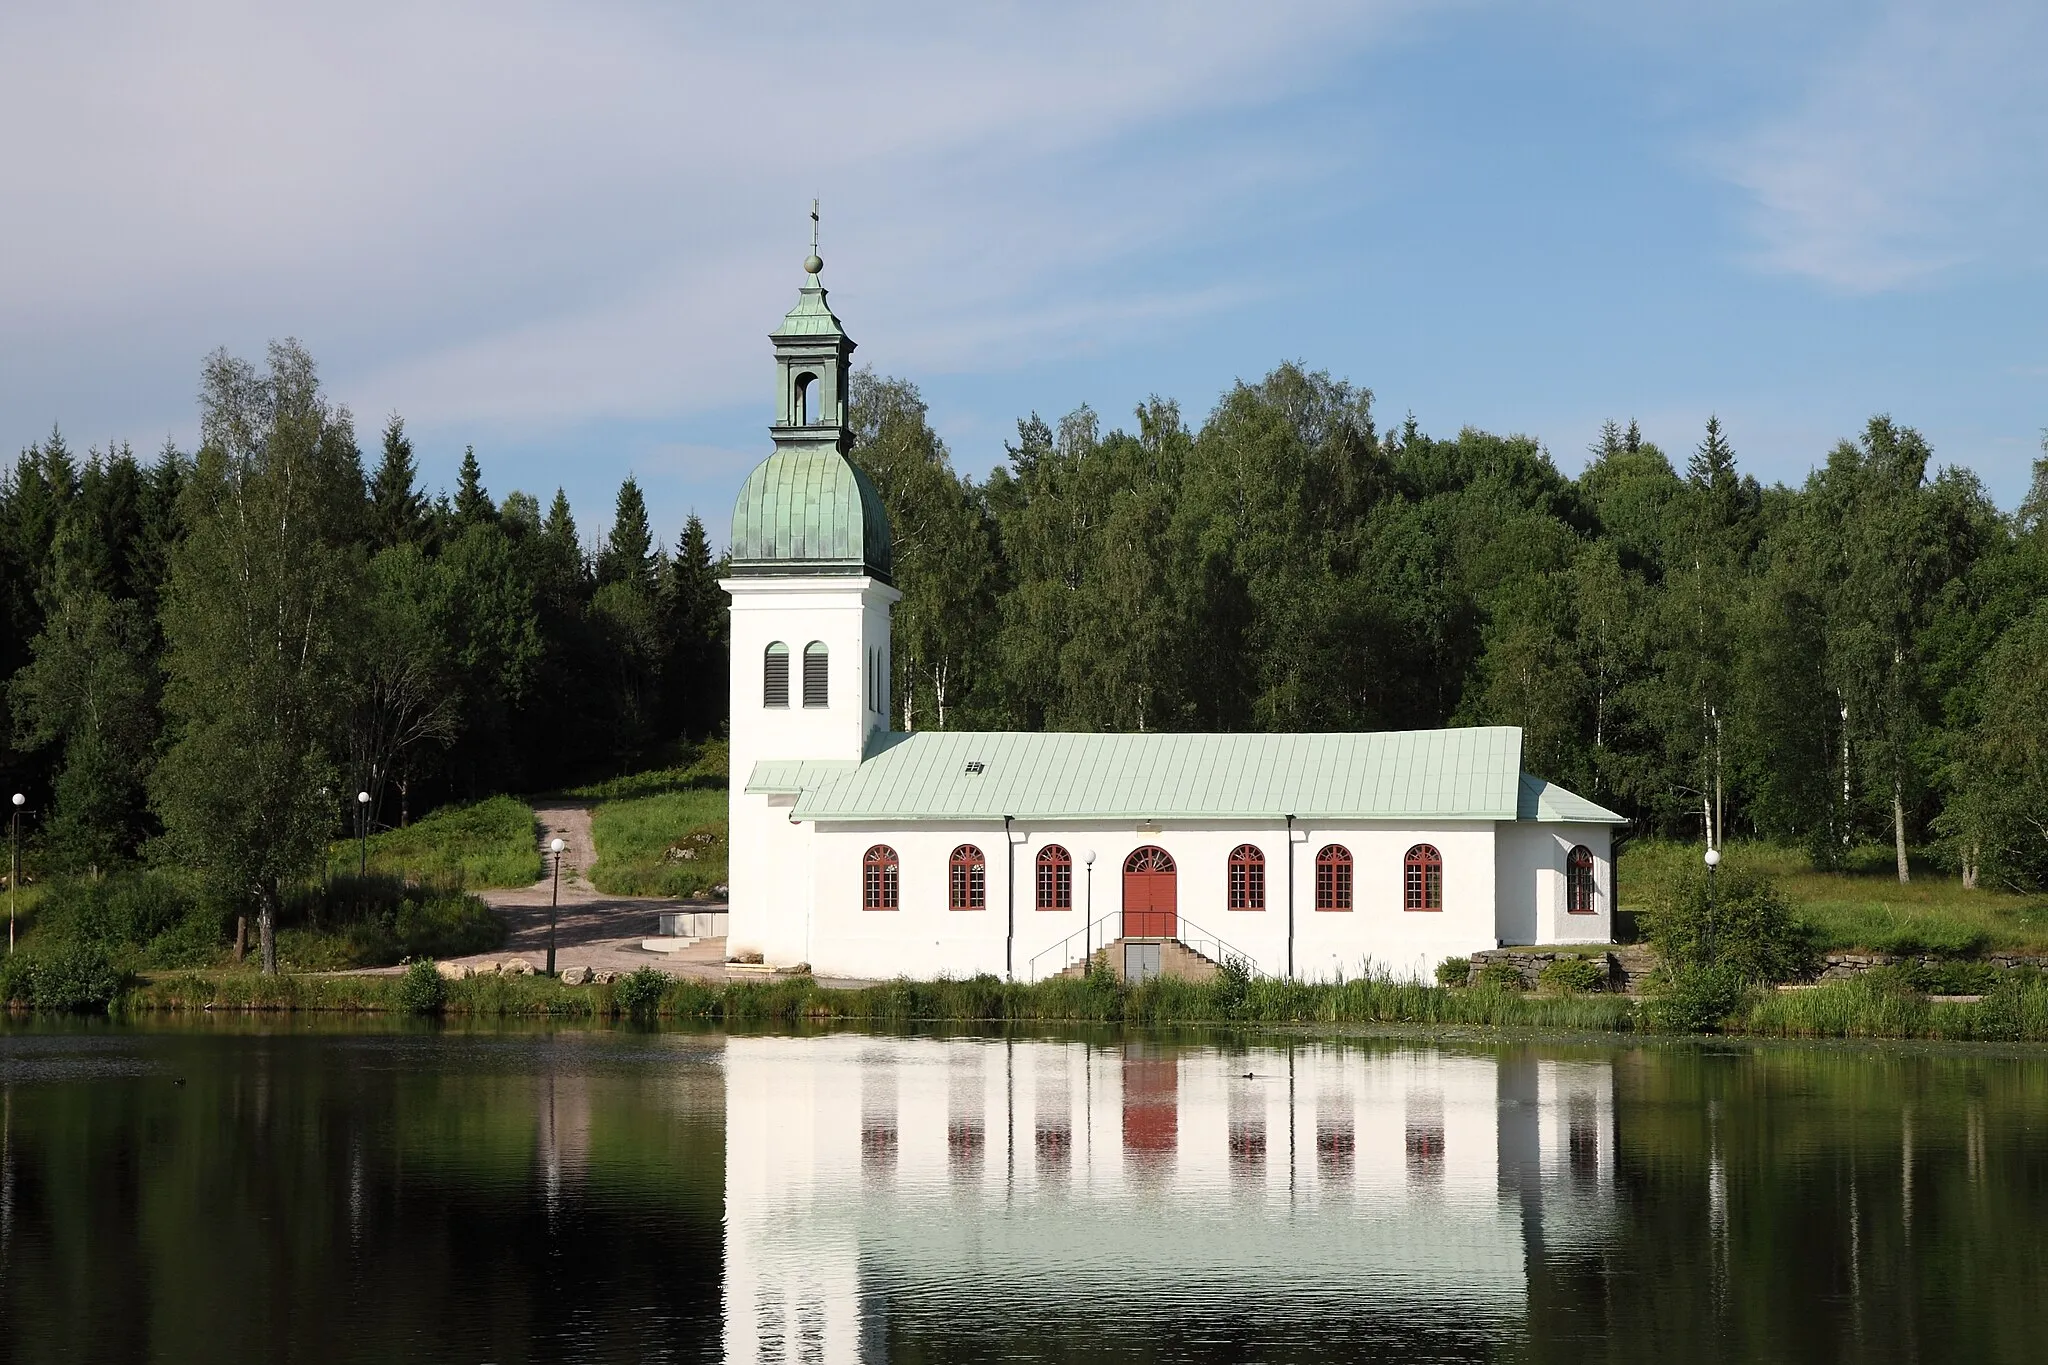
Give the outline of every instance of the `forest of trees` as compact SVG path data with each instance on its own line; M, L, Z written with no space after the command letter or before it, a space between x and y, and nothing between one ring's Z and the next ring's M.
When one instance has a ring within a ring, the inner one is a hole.
M1466 429L1448 440L1376 425L1369 392L1289 364L1226 392L1197 430L1171 401L1148 401L1128 429L1107 431L1085 406L1051 426L1032 415L985 485L956 476L912 386L863 373L855 386L859 458L888 501L897 538L896 693L900 726L1104 730L1363 730L1499 723L1524 727L1524 766L1631 816L1638 832L1700 841L1745 835L1804 845L1824 868L1860 842L1892 844L1904 878L1909 848L1977 884L2048 886L2048 459L2016 515L2002 515L1970 471L1938 466L1920 434L1881 415L1827 453L1801 487L1765 486L1740 472L1730 435L1714 420L1677 460L1642 439L1634 423L1605 425L1577 479L1564 477L1536 440Z
M1032 415L985 483L958 474L913 385L862 371L855 384L856 455L890 506L898 567L894 689L900 729L1309 730L1520 724L1528 768L1626 813L1646 832L1696 840L1749 835L1804 844L1822 865L1873 839L2002 886L2048 885L2048 459L2016 514L2001 514L1969 471L1939 466L1917 432L1878 416L1793 489L1748 478L1718 422L1677 463L1628 426L1607 425L1575 480L1529 437L1378 428L1369 391L1288 364L1224 394L1198 429L1158 398L1110 432L1086 406L1050 425ZM625 481L603 538L582 540L564 495L490 497L472 451L451 497L422 492L402 420L392 416L366 459L347 411L322 396L310 356L286 341L259 367L218 352L202 373L198 452L72 451L55 431L0 476L0 676L7 690L0 784L32 793L39 859L55 871L157 858L195 868L237 897L266 903L312 867L365 788L379 824L399 824L448 799L545 789L658 763L726 724L725 601L707 528L691 516L671 550L656 542L638 485Z
M691 516L671 553L656 544L637 483L621 486L608 534L587 548L561 491L545 512L530 494L489 497L474 452L466 452L454 497L427 499L401 419L391 418L367 470L348 412L322 397L311 357L291 342L274 345L262 370L221 353L208 359L200 388L201 448L192 456L168 446L147 463L123 448L74 454L59 433L25 451L0 483L0 670L12 723L0 752L0 784L31 793L39 864L52 871L95 871L146 858L199 869L226 899L256 904L266 930L277 898L316 866L326 840L349 829L358 790L369 791L377 824L399 824L450 798L550 787L661 762L684 737L714 734L725 722L724 596L704 524Z

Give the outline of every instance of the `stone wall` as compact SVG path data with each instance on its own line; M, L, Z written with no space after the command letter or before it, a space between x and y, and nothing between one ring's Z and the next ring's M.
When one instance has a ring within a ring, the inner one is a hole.
M1900 955L1834 953L1824 956L1822 968L1815 978L1820 981L1853 979L1878 968L1916 965L1931 969L1954 963L1956 959L1930 955ZM2002 970L2048 970L2048 955L2001 952L1988 954L1968 961L1981 962Z
M1537 990L1543 967L1561 958L1586 957L1605 969L1607 979L1601 989L1612 992L1638 994L1656 965L1655 953L1645 945L1628 945L1601 952L1592 952L1530 948L1505 948L1481 951L1472 955L1467 984L1477 984L1482 970L1491 963L1504 963L1518 970L1526 990Z

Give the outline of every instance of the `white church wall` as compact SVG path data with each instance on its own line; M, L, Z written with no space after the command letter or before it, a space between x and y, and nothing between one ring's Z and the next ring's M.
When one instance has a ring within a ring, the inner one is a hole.
M1544 879L1547 903L1542 906L1544 942L1559 943L1612 943L1614 880L1610 853L1612 828L1604 825L1545 825L1552 838L1543 852L1545 858ZM1570 913L1566 891L1566 861L1572 847L1583 845L1593 854L1595 892L1593 913Z
M1496 936L1500 945L1532 945L1538 942L1541 918L1540 904L1543 887L1544 848L1550 838L1541 826L1531 823L1501 822L1496 838L1497 886Z
M1610 853L1612 832L1609 826L1526 822L1501 825L1498 851L1500 898L1499 941L1509 945L1533 945L1612 942L1613 878ZM1583 844L1593 854L1596 891L1594 914L1576 914L1569 911L1566 893L1566 866L1570 849Z
M1488 821L1405 825L1340 823L1299 825L1309 836L1297 846L1295 974L1310 981L1357 976L1369 969L1382 969L1402 978L1429 980L1440 961L1495 946L1495 826ZM1405 869L1407 852L1417 844L1432 844L1443 858L1443 910L1411 912L1405 908ZM1321 850L1332 843L1348 849L1353 858L1353 911L1315 910L1315 862Z
M807 884L813 908L805 945L771 961L809 961L820 975L870 978L999 975L1042 979L1122 934L1123 865L1133 851L1154 844L1174 858L1181 937L1200 946L1210 937L1250 960L1263 975L1284 975L1288 968L1289 841L1284 823L1258 829L1224 822L1174 822L1143 833L1127 822L1018 823L1012 827L1014 859L1005 867L1005 828L991 821L905 826L875 822L798 827L810 847L771 859L790 904ZM1441 959L1494 946L1494 830L1490 823L1458 822L1422 826L1298 825L1307 837L1291 844L1295 974L1312 981L1384 968L1398 976L1427 979ZM1418 842L1434 845L1444 858L1444 910L1413 912L1403 909L1405 853ZM1343 844L1354 858L1354 910L1315 911L1315 857L1329 843ZM1228 864L1233 849L1249 842L1266 856L1266 908L1232 911L1228 905ZM986 906L972 912L949 909L950 858L961 843L979 847L987 863ZM1065 847L1075 863L1071 909L1036 909L1036 857L1051 843ZM899 909L867 911L862 894L865 853L877 843L892 847L899 859ZM1096 853L1092 881L1084 858Z
M768 961L786 964L804 960L810 907L807 877L792 877L789 860L807 864L808 838L791 836L786 809L771 809L770 798L744 792L755 764L764 759L860 760L869 732L886 727L886 669L889 607L899 596L895 589L866 576L735 576L720 584L731 595L729 868L730 952L760 951ZM764 705L764 665L767 646L779 640L790 649L789 706ZM803 705L803 653L813 640L828 648L827 706ZM880 696L873 677L878 654L882 681Z
M815 898L810 961L819 975L880 979L907 976L916 979L1003 975L1007 918L1003 898L1003 828L1000 823L964 822L954 825L904 826L838 822L817 826L805 864ZM964 843L978 847L987 861L986 906L978 911L949 909L950 858L954 849ZM869 847L879 844L893 848L899 860L899 908L892 911L865 909L863 902L864 857Z

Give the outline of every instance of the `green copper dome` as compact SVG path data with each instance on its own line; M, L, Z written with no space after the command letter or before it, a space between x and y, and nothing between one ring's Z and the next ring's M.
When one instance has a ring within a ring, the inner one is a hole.
M754 470L743 485L734 510L731 545L733 571L737 574L864 574L891 582L891 539L887 515L878 492L864 474L834 448L779 449Z

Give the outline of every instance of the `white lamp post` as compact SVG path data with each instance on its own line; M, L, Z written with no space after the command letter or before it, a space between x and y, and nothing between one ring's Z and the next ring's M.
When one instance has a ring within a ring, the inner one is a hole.
M15 943L16 904L18 897L18 886L21 876L21 863L19 847L19 825L26 799L23 793L15 793L12 797L11 825L12 843L11 872L9 886L9 930L8 953L13 954Z
M565 840L556 836L548 846L553 858L549 935L547 955L546 974L552 977L556 974L556 929L559 887L559 875L561 859L566 847Z
M1084 911L1084 963L1092 964L1092 870L1096 857L1095 851L1091 848L1083 850L1085 886Z
M357 795L359 835L359 876L366 876L367 868L367 834L368 812L367 808L371 798L367 791L359 791Z
M1709 966L1714 962L1715 901L1715 872L1721 860L1721 852L1716 848L1710 847L1704 853L1703 860L1707 870L1707 913L1704 940L1705 957Z

